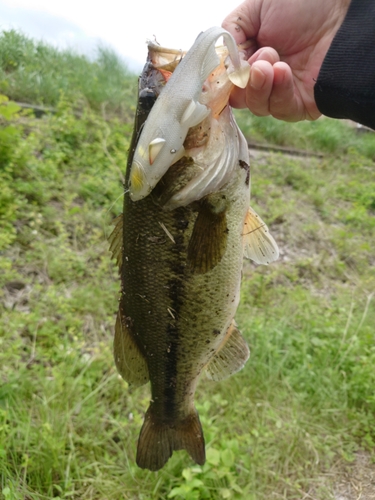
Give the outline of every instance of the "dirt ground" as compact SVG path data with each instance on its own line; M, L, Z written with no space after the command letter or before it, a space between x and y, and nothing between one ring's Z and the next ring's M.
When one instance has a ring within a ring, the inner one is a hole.
M354 462L345 466L345 467L339 474L339 479L334 488L334 500L375 500L375 465L368 454L364 452L358 452Z

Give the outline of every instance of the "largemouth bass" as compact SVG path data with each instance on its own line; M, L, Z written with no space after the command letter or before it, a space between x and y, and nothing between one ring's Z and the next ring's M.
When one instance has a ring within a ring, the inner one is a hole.
M208 115L188 130L183 142L184 154L178 161L168 165L159 182L152 180L150 193L136 201L131 198L132 170L143 127L147 127L149 117L162 95L179 91L180 80L172 80L173 72L178 70L187 80L192 76L189 55L150 43L148 61L139 80L138 103L125 183L124 216L119 218L110 239L112 252L119 264L122 286L115 329L114 356L118 371L127 382L135 387L151 382L151 399L139 437L136 461L139 467L155 471L163 467L175 450L185 449L197 464L205 463L205 448L203 432L194 403L194 395L199 378L204 370L211 380L221 380L242 369L249 356L249 348L233 320L239 302L242 265L244 254L259 263L268 263L278 258L278 249L267 227L249 206L250 181L249 158L247 143L237 126L228 103L233 84L228 75L228 49L224 47L214 49L215 65L203 83L198 79L197 101L209 110ZM160 120L166 120L164 111Z

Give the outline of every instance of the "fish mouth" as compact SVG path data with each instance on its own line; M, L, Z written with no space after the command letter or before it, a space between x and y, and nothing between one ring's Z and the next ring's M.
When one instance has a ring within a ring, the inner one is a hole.
M131 168L129 183L129 189L130 197L132 201L138 201L146 197L150 193L152 189L146 179L142 165L136 161L133 161Z

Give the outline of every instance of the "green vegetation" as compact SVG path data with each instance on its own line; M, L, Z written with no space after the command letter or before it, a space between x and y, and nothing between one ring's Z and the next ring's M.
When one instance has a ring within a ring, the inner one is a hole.
M85 57L68 50L61 51L42 42L37 42L16 31L12 30L0 33L0 93L7 94L12 100L28 103L52 106L56 106L62 95L68 100L74 100L75 107L79 109L83 106L87 105L106 114L116 113L126 119L130 119L134 107L136 92L136 77L129 72L125 64L112 50L105 47L98 47L96 60L92 62Z
M353 128L328 120L320 123L282 124L275 121L251 118L252 139L274 141L268 129L278 129L276 142L326 153L321 159L254 152L252 160L252 205L267 222L281 249L281 260L268 267L245 263L241 305L236 319L251 348L251 358L242 372L221 383L206 381L198 387L197 403L207 442L207 463L202 467L193 464L185 452L175 453L164 469L156 473L140 470L135 464L136 443L149 397L149 388L132 389L117 375L112 357L112 340L119 285L116 267L110 260L106 238L111 230L110 222L122 209L122 182L132 127L130 101L119 115L116 100L82 101L83 91L79 83L68 83L56 101L48 101L58 112L36 119L3 96L0 102L0 500L89 499L133 500L270 499L333 498L336 468L353 460L359 448L372 457L375 441L375 351L374 336L375 312L373 295L375 288L375 169L370 152L375 146L373 134L357 134ZM135 77L130 75L113 95L135 91ZM1 35L12 51L23 38L12 32ZM327 136L342 129L343 140L325 147ZM17 98L10 85L1 91L13 100ZM117 113L102 116L101 102ZM100 95L100 85L92 81L90 93ZM93 73L98 65L78 57ZM22 101L41 102L28 95L24 87ZM2 72L11 78L12 73L2 62ZM31 78L25 65L25 81ZM55 51L55 57L68 57Z
M241 129L252 142L264 142L306 150L324 152L334 154L345 154L354 149L361 154L371 159L375 159L375 142L372 134L366 134L365 129L360 129L358 134L355 131L355 124L347 125L349 124L338 120L334 120L323 118L314 122L308 122L290 123L286 126L284 122L276 120L271 117L265 117L260 120L256 117L245 110L236 110L236 119ZM360 130L365 131L362 135Z

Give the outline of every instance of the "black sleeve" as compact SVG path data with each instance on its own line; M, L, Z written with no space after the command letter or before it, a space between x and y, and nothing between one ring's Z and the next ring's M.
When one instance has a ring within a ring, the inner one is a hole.
M348 12L327 53L314 88L315 99L318 109L322 114L335 118L348 118L367 126L375 129L375 0L352 0Z

